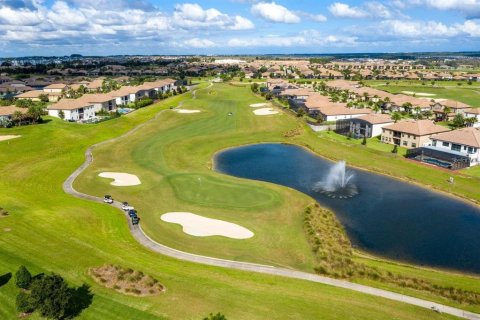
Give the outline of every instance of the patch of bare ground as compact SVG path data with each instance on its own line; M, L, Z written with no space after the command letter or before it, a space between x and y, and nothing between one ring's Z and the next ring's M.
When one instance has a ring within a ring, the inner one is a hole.
M89 275L98 283L103 286L127 295L140 296L148 296L157 295L167 290L166 288L155 279L148 275L146 275L142 272L128 268L124 268L120 266L112 265L105 265L103 266L89 269Z
M0 207L0 218L7 217L9 214L10 213L6 210Z

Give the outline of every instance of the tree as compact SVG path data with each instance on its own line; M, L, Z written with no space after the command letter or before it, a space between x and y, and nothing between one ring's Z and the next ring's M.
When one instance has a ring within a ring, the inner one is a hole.
M37 97L39 98L41 102L49 102L49 98L47 94L41 94Z
M215 314L215 315L211 313L210 314L209 316L204 318L203 320L227 320L227 319L223 314L219 313Z
M398 146L396 145L394 145L394 147L392 151L390 151L394 154L397 154L398 152Z
M306 113L304 109L303 108L299 108L297 111L297 117L303 117Z
M17 287L23 289L27 289L29 288L31 284L32 278L31 274L26 267L22 265L23 266L20 266L15 275L15 283Z
M258 83L253 83L251 86L251 88L252 92L257 93L259 91L259 87Z
M60 110L58 114L59 118L63 120L65 119L65 114L63 110Z
M29 296L31 295L26 292L22 291L17 295L16 300L16 305L17 311L24 313L30 313L34 311L34 309L32 305L31 297Z
M41 316L54 319L60 319L64 318L67 312L72 295L72 291L68 287L66 283L62 277L53 273L52 275L43 276L36 279L31 286L31 293L30 295L32 303L32 307L36 310L38 310Z
M395 123L401 119L401 115L397 112L394 112L391 117L392 119L392 121L393 119Z
M362 145L366 146L367 144L367 140L365 135L363 138Z
M465 126L465 119L463 115L461 114L456 114L453 120L453 124L456 128L460 128Z

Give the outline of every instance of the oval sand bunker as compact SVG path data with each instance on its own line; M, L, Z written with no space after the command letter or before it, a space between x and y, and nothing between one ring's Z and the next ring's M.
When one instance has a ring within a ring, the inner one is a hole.
M201 110L197 110L181 109L176 109L175 111L178 113L186 114L199 113L200 111Z
M13 139L21 137L20 135L0 135L0 141L4 141Z
M255 108L265 107L269 104L265 103L257 103L255 104L251 104L250 107Z
M141 183L140 179L135 175L131 174L114 172L103 172L99 174L100 177L105 178L114 179L114 181L110 183L111 185L116 186L131 186L140 185Z
M257 109L253 111L255 115L263 116L264 115L271 115L278 114L278 111L277 111L272 108L260 108L262 109Z
M235 239L247 239L253 237L254 233L247 229L236 224L220 220L203 217L192 213L184 212L170 212L162 215L161 219L166 222L181 224L183 228L183 232L193 236L203 237L208 236L222 236Z

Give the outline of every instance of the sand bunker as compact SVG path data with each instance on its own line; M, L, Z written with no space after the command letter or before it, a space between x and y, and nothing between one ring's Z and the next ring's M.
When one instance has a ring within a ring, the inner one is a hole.
M100 177L105 178L114 179L114 181L110 183L111 185L116 186L132 186L139 185L142 183L141 182L137 176L132 174L123 173L111 172L103 172L99 174Z
M19 135L0 135L0 141L4 141L17 138L22 137Z
M162 215L161 219L166 222L175 223L179 224L183 226L183 232L193 236L201 237L212 236L222 236L235 239L247 239L253 237L254 234L249 230L236 224L220 220L203 217L192 213L184 212L170 212Z
M202 111L198 110L195 110L181 109L178 109L174 110L178 113L187 114L198 113Z
M255 108L264 107L268 105L267 103L257 103L255 104L251 104L250 107Z
M434 96L437 94L426 93L420 92L406 91L402 91L402 93L410 95L423 96L429 97L430 96Z
M269 115L278 114L278 111L277 111L272 108L262 108L253 111L255 115Z

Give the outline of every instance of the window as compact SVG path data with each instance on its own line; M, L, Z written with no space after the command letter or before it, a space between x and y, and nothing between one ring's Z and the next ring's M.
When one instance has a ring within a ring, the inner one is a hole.
M416 143L412 143L411 146L414 148L416 148Z
M468 153L470 154L474 154L476 152L476 148L470 147L468 147Z
M438 141L434 140L432 142L432 146L436 146L437 142Z
M452 144L451 149L451 150L456 151L461 151L461 145L457 144Z
M408 142L407 141L403 141L403 145L406 146L408 145Z
M442 142L442 146L447 147L449 147L449 142Z

